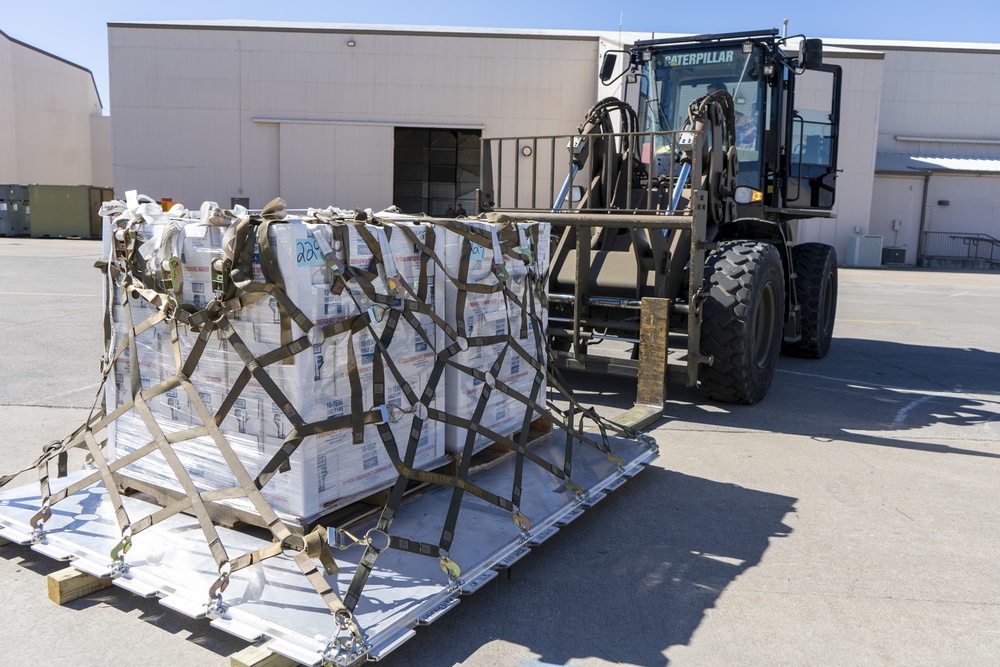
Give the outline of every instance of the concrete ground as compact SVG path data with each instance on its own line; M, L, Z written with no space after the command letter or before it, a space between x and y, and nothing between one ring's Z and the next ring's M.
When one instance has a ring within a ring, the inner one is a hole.
M832 350L824 361L781 358L772 391L760 405L744 407L708 403L694 389L674 388L663 420L652 430L663 452L654 465L492 582L388 657L387 665L641 665L995 665L1000 649L1000 400L1000 273L841 269L839 316ZM86 241L0 239L0 420L0 474L29 464L47 441L60 437L83 421L97 388L101 333L98 272L91 268L100 244ZM47 600L45 575L63 567L23 547L8 545L0 549L0 664L91 665L224 665L243 642L114 587L59 608ZM634 401L635 382L573 374L581 398L611 414Z

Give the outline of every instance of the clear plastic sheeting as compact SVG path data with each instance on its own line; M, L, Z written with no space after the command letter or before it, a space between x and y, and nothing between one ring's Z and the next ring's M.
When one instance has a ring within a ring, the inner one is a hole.
M398 476L374 424L367 424L362 443L353 442L351 429L334 430L306 438L289 460L290 468L261 490L275 511L295 517L313 516L347 498L371 493L391 485ZM290 339L308 338L312 349L291 359L295 363L270 365L266 371L307 422L348 415L352 408L352 372L356 374L364 408L373 410L372 380L376 338L384 333L385 321L377 312L371 328L325 336L320 330L303 331L293 320L290 324ZM337 279L324 259L323 247L334 251L340 262L349 257L350 265L365 268L373 262L373 251L354 225L346 230L347 253L332 235L332 226L288 215L281 224L271 225L268 235L287 295L317 328L346 321L375 306L356 284L337 295L332 290ZM175 296L179 305L203 309L214 296L211 277L212 262L223 256L223 228L166 214L142 225L154 264L163 264L170 240L180 248ZM195 403L200 401L211 414L217 414L245 366L237 352L219 329L212 333L190 378L198 393L194 398L175 388L147 401L164 430L174 432L202 424ZM285 414L255 379L251 378L218 426L252 476L277 453L292 428ZM427 315L416 314L420 333L405 319L398 324L385 350L416 394L423 392L444 336ZM234 310L229 321L242 342L258 357L282 346L281 308L271 295ZM381 225L364 225L371 238L388 241L375 247L402 279L419 288L422 258L413 241L425 244L428 226L396 222L387 233ZM177 452L199 491L218 490L238 485L232 472L207 435L177 445ZM178 372L167 321L161 321L135 338L141 385L146 391ZM152 439L139 416L130 410L114 424L111 459L121 458ZM164 457L152 455L127 468L126 476L177 492L183 489ZM413 465L432 468L445 462L443 423L427 420L421 429ZM390 425L397 445L406 444L414 412L394 375L385 378L385 403L399 409L399 418ZM128 403L131 346L116 363L114 383L108 387L108 403L117 408ZM436 265L425 262L426 304L436 312L444 312L444 293L436 288ZM126 340L127 324L119 290L111 287L115 300L111 319L116 341ZM182 326L177 333L181 360L188 358L200 334ZM132 298L132 317L143 319L151 313L148 301ZM444 410L444 392L437 391L425 407ZM265 283L257 251L252 268L254 282ZM254 508L244 497L222 501L250 512ZM347 346L351 345L356 367L350 368ZM375 289L389 293L380 277Z

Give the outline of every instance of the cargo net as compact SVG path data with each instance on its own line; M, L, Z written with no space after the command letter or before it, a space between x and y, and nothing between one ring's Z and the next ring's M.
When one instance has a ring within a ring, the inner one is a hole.
M277 198L261 211L222 210L209 201L197 212L178 206L165 214L159 206L130 192L127 201L104 204L106 293L104 380L86 424L59 442L49 445L35 464L41 487L41 508L30 523L40 536L54 504L94 484L105 485L122 537L110 554L113 573L124 573L129 545L146 529L182 511L195 515L220 575L207 593L209 611L223 609L223 594L233 573L272 557L291 558L333 614L339 651L359 655L367 645L353 614L381 552L392 548L435 559L454 585L462 570L449 556L464 495L469 494L506 512L525 534L531 529L530 512L520 508L524 465L536 465L555 477L571 497L585 492L572 478L573 442L593 447L621 466L608 432L632 438L649 438L580 406L547 364L546 299L549 229L541 223L502 224L333 209L289 213ZM346 592L334 591L327 578L338 571L324 527L303 534L301 519L378 490L389 490L376 526L360 538L338 530L337 546L360 545L366 549ZM416 483L453 488L453 497L437 543L417 541L392 532L406 489ZM270 545L248 553L230 553L205 506L215 503L250 509L274 537ZM474 455L487 445L510 451L516 462L509 495L500 495L469 481ZM180 498L139 519L128 515L115 475L176 489ZM556 465L529 448L529 425L538 416L562 427L566 441L564 459ZM85 448L89 470L68 486L54 492L48 480L53 465L64 475L68 450ZM560 393L564 410L546 399L546 391ZM588 419L597 432L583 432ZM17 475L0 478L1 487Z

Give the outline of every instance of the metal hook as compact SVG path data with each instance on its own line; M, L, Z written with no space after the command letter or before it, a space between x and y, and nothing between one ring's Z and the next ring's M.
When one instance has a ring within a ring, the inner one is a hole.
M656 440L651 436L645 433L639 433L636 437L636 441L651 448L658 448Z
M383 423L387 423L394 424L399 422L407 411L393 404L390 403L380 406L380 409Z
M51 509L48 501L45 501L39 510L30 519L29 523L32 528L36 530L41 530L44 523L51 518Z
M337 626L337 635L332 639L326 640L322 654L324 664L354 664L370 647L350 611L342 609L334 613L334 619ZM347 636L343 636L346 632Z
M222 594L228 587L230 581L231 569L230 563L225 563L220 570L220 574L217 580L211 586L209 592L210 601L214 602L215 608L222 609Z
M345 550L362 542L362 540L356 537L346 530L338 528L334 528L328 535L328 544L340 550Z
M126 529L120 542L111 550L110 555L113 561L122 562L124 561L124 555L130 550L132 542L130 529Z
M440 566L442 571L446 573L449 577L450 582L455 583L461 575L461 569L448 555L442 555L440 558Z

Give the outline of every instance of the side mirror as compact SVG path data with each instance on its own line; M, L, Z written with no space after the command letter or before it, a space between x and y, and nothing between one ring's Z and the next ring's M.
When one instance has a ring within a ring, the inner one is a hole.
M600 72L600 81L605 84L612 80L617 60L617 54L609 52L605 53Z
M803 39L800 49L800 66L804 69L815 69L823 65L823 44L821 39Z

